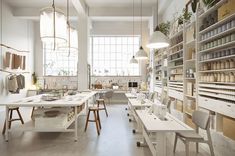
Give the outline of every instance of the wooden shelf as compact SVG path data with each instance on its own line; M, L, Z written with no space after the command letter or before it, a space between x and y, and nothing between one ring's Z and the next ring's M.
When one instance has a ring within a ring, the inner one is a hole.
M202 87L210 88L223 89L227 89L230 90L228 89L235 90L235 83L226 83L220 84L222 83L213 82L215 83L199 83L199 85L197 86Z
M183 41L181 42L176 44L170 47L169 50L170 50L178 46L183 45Z
M0 69L0 72L3 72L13 74L29 74L30 72L22 70L8 70Z
M179 53L183 51L183 49L180 49L180 50L169 54L169 56Z
M181 57L176 59L170 60L169 59L168 63L175 62L176 61L183 60L183 57Z
M199 81L199 83L204 83L208 84L206 83L213 84L220 84L231 85L235 85L235 83L223 82L207 82Z
M205 33L206 32L210 31L215 28L217 28L217 27L222 25L223 24L227 22L235 17L235 13L225 18L210 26L199 32L200 35Z
M196 78L183 78L186 80L196 80Z
M223 59L223 60L226 59L227 59L235 57L235 55L227 55L229 56L220 57L212 59L205 60L201 61L199 61L199 63L203 63L215 61Z
M235 31L235 27L231 28L227 30L212 36L206 39L202 40L199 42L200 44L214 40L218 38L220 38L229 34Z
M216 10L225 3L228 1L226 0L219 0L221 1L217 2L217 4L216 4L212 7L210 8L205 12L200 15L199 14L199 18L203 18L207 16L212 12Z
M235 45L235 41L232 41L227 43L211 48L200 51L199 52L199 53L203 53L212 51L221 50L225 48L233 47Z
M169 67L169 69L182 68L184 66L182 65L177 65L179 66Z
M235 71L235 68L230 68L232 69L227 69L213 70L199 71L199 73L204 73L217 72L228 72Z

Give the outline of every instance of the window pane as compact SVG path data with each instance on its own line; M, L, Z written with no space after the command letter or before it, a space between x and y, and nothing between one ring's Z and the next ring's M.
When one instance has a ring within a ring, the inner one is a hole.
M93 41L90 45L93 47L90 47L92 55L92 65L91 70L93 73L93 75L107 75L116 76L139 75L139 65L130 65L129 62L134 53L139 49L139 36L135 36L133 41L133 37L127 36L101 36L97 37L93 36L91 40L92 41ZM71 65L63 65L63 69Z

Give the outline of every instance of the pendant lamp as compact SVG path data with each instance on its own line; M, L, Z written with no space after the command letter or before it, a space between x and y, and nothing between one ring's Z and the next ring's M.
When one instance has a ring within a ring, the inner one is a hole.
M66 18L63 12L55 7L55 5L54 0L53 1L53 3L51 7L44 8L41 12L40 15L40 36L43 43L49 43L50 45L52 42L55 50L57 44L59 44L67 42L66 38L67 36L67 29Z
M133 56L130 61L130 64L138 64L138 62L136 58L135 60L134 51L134 0L133 1Z
M146 45L148 48L157 49L168 47L170 44L169 45L169 40L167 36L162 33L159 29L158 24L158 16L157 19L157 25L154 31L154 32L151 36L149 40L149 43ZM158 0L157 1L157 15L158 13Z
M142 35L143 37L142 30L142 0L141 1L141 10L140 8L141 14L140 12L141 16L141 25L140 23L141 27L141 45L135 56L136 58L136 59L140 60L143 59L147 59L148 57L147 53L145 52L142 46Z
M68 51L68 55L69 57L71 53L73 54L77 52L78 50L78 37L77 30L75 28L71 27L69 19L69 0L67 0L67 30L66 28L67 32L67 36L66 38L67 42L65 43L60 44L58 45L58 49L64 51Z

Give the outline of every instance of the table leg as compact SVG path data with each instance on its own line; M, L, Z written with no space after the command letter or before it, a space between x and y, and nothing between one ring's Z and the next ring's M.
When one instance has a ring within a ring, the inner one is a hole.
M163 133L157 133L157 138L156 143L157 141L157 145L156 148L157 146L156 151L158 152L156 152L158 156L166 156L166 147L167 149L166 144L166 133L162 132Z
M77 107L76 105L74 111L75 109L75 125L74 129L75 139L75 143L77 141L78 137L78 123L76 122L78 122L77 118L78 120L77 113Z
M88 101L85 102L86 111L86 115L88 115Z
M6 106L6 112L5 117L6 123L5 121L6 125L5 136L5 141L8 142L9 136L9 108L10 107Z

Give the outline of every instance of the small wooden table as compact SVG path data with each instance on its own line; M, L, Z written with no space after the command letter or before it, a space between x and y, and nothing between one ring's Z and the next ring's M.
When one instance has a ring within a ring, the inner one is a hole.
M170 132L172 133L179 132L188 132L193 131L193 129L187 125L171 115L168 112L165 118L167 119L163 120L159 119L157 116L152 113L150 113L145 110L136 110L136 113L138 117L142 124L142 131L144 139L144 142L148 145L153 156L166 156L166 134ZM150 138L150 134L154 134L152 133L156 134L156 147L153 146L155 145Z
M78 118L77 110L77 106L81 106L84 102L86 105L86 109L88 109L88 100L92 98L97 92L93 91L88 91L90 92L82 92L75 95L62 97L61 99L53 101L44 101L40 99L42 95L38 95L29 97L23 98L19 100L6 103L0 103L0 106L5 106L6 108L6 112L5 117L6 121L10 120L9 119L9 107L74 107L75 114L73 119L67 124L66 128L59 129L57 128L51 128L39 129L35 128L33 123L34 122L30 121L19 127L17 127L17 130L40 132L74 132L74 140L77 141L78 136L77 132L78 132L77 118ZM6 123L6 127L5 140L8 141L9 137L9 132L11 132L12 131L8 129L8 123L7 121ZM74 129L69 129L68 127L75 121L75 125Z

